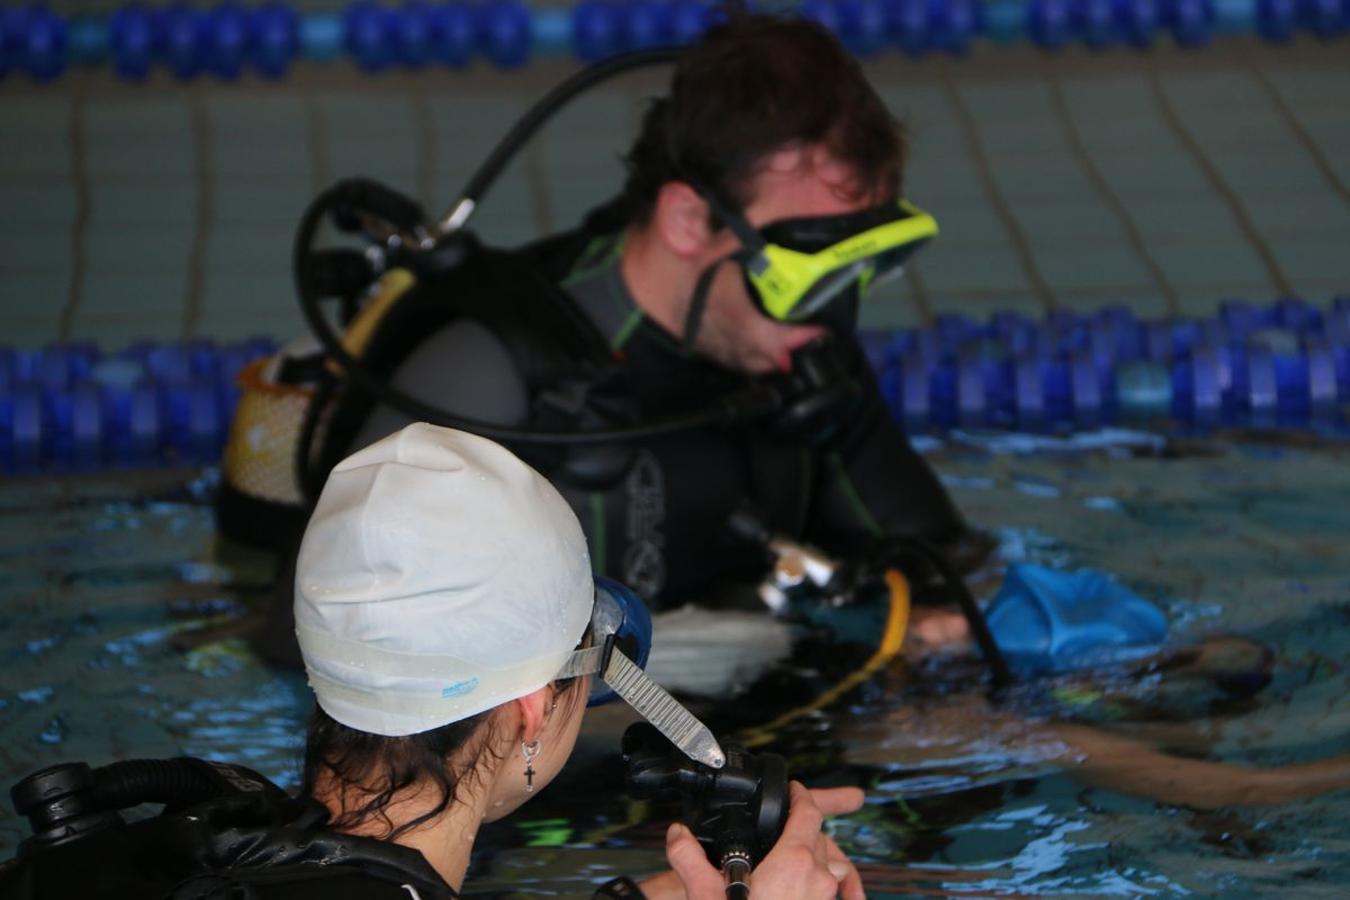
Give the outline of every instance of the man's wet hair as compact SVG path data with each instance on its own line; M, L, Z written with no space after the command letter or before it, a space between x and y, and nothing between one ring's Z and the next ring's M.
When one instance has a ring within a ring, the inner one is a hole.
M742 208L750 201L749 185L758 168L773 152L794 144L821 145L854 171L858 195L894 196L899 194L905 151L904 130L866 79L858 62L823 26L801 19L733 11L681 57L673 75L670 96L652 101L644 116L640 134L625 159L629 171L622 198L627 221L644 224L650 219L661 186L672 181L694 182Z

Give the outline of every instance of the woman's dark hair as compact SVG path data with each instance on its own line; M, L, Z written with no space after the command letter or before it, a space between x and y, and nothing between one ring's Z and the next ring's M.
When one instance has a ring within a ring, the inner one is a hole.
M858 176L860 193L898 194L904 157L902 128L867 81L856 59L824 28L807 20L731 12L726 22L715 26L680 58L673 77L670 97L652 101L644 117L640 134L625 159L629 173L622 194L628 221L642 224L650 219L660 187L670 181L692 181L740 208L749 202L748 185L758 165L774 152L793 143L824 146Z
M458 784L485 752L489 754L497 736L494 709L435 729L403 737L388 737L361 731L342 725L316 705L309 724L304 760L303 793L312 797L321 779L329 776L344 808L329 824L339 831L349 830L375 819L383 821L386 831L379 837L389 841L438 817L453 803ZM389 805L400 792L419 784L427 784L439 793L436 804L424 814L396 826L387 813ZM555 698L563 715L569 715L579 693L576 688L579 678L554 681ZM451 759L459 756L461 768L451 769Z

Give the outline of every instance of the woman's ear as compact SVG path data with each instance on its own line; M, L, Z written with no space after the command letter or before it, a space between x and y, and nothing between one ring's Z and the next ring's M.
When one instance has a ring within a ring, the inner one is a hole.
M709 225L709 205L689 184L676 181L666 183L659 189L652 221L656 231L662 240L676 256L687 259L698 256L706 247L713 235Z
M547 721L554 699L554 688L550 685L546 685L511 702L516 705L520 718L523 742L530 743L537 739Z

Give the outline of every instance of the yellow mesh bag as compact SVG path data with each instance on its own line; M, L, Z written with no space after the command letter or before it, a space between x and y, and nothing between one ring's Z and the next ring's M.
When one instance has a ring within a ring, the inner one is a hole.
M237 381L242 393L237 406L223 460L223 476L230 485L242 493L264 500L287 504L300 504L303 498L295 474L296 446L307 409L314 395L313 388L269 382L263 373L272 359L259 359L240 370Z

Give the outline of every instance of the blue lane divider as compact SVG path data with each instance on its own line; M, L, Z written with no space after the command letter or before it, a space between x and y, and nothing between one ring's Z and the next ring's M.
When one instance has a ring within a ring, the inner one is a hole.
M175 344L138 343L108 356L89 343L55 345L39 350L16 350L0 347L0 472L89 470L112 466L146 466L211 463L219 459L239 392L234 379L249 361L275 353L276 343L264 338L222 345L200 340Z
M519 0L408 0L399 4L354 0L339 12L301 11L279 0L249 5L230 0L208 6L173 0L166 4L128 3L107 14L64 16L39 2L0 8L0 74L21 69L37 80L54 80L70 67L110 64L121 77L139 81L161 66L184 80L207 74L231 81L250 68L268 77L281 78L295 59L328 61L346 56L367 72L435 65L461 67L480 57L506 69L523 65L536 55L572 54L586 62L649 46L687 43L697 37L719 15L712 0L580 0L573 5L534 8ZM1250 33L1272 42L1286 42L1302 31L1330 40L1350 30L1350 0L800 0L796 13L824 24L860 56L895 49L914 55L930 52L963 53L979 38L1003 43L1026 40L1050 52L1077 42L1098 50L1116 46L1146 47L1167 37L1184 47L1202 47L1216 35Z
M1008 428L1037 432L1093 428L1127 421L1203 430L1224 426L1343 428L1350 399L1350 295L1323 310L1291 297L1262 307L1239 301L1224 302L1212 319L1143 322L1121 306L1086 315L1057 312L1037 321L1017 313L996 313L984 324L956 315L942 315L927 329L864 335L864 344L894 418L912 433L974 427Z
M1295 298L1260 306L1238 301L1224 302L1215 316L1201 320L1139 321L1127 307L1110 307L1089 315L1056 312L1039 321L1015 312L997 312L984 322L946 313L927 328L859 335L894 418L911 434L974 427L1040 432L1088 429L1123 423L1202 431L1220 427L1288 427L1343 431L1350 402L1350 296L1342 296L1322 310ZM202 340L169 344L141 342L107 355L90 343L55 345L37 351L0 347L0 472L210 463L218 460L240 392L234 379L246 363L275 352L275 342L259 338L222 345Z

